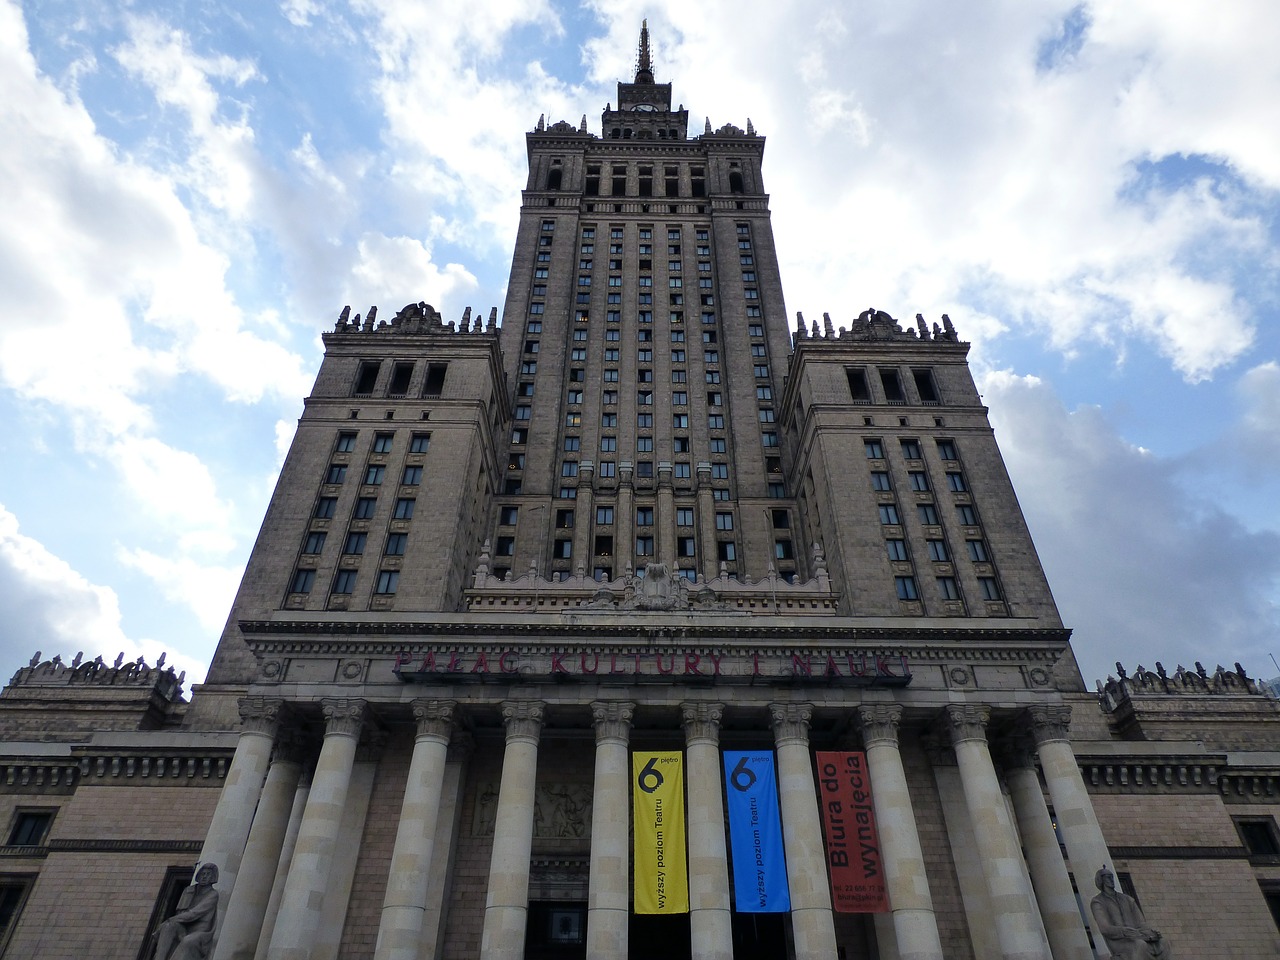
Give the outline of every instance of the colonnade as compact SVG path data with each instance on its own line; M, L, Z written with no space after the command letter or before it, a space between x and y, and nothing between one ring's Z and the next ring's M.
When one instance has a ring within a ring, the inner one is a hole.
M981 868L958 872L970 928L983 927L992 952L1007 960L1089 960L1090 949L1034 765L1038 757L1068 855L1082 876L1111 861L1067 737L1069 707L1037 706L1028 709L1035 743L1003 755L1007 798L985 734L991 711L981 704L950 704L937 720L956 773L935 768L955 853L962 845ZM324 737L314 772L308 776L295 741L279 730L282 701L247 697L241 704L244 727L201 855L221 867L221 924L212 960L300 960L314 955L357 758L357 745L369 711L363 699L323 699ZM374 960L430 960L439 932L430 892L441 883L437 842L448 775L445 768L458 705L452 700L415 700L411 705L417 728L387 879ZM864 742L891 916L891 930L881 937L881 960L942 960L943 952L922 845L899 743L903 707L891 701L858 705L855 717ZM481 960L523 960L543 703L513 700L501 703L505 740L480 949ZM635 702L601 700L591 704L595 736L594 778L586 936L588 958L626 958L629 917L630 734ZM687 838L692 956L697 960L732 960L731 906L719 737L723 703L699 701L681 705L686 746ZM771 704L796 960L835 960L837 944L809 740L810 704Z

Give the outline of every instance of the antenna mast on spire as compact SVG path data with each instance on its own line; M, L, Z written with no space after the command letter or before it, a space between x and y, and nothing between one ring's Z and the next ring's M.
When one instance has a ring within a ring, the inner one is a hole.
M640 34L637 67L635 77L635 83L654 83L652 67L649 35L646 18L642 22L642 26Z

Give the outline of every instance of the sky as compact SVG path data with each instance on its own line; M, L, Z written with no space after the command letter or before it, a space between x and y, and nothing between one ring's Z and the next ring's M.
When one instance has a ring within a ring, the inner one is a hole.
M633 71L639 23L648 17L657 76L690 111L690 131L750 120L767 139L765 169L788 309L844 325L870 305L904 319L949 315L972 350L969 358L1087 684L1124 666L1242 664L1255 677L1280 673L1280 399L1280 7L1273 0L1064 2L1049 0L838 0L564 3L547 0L282 0L0 1L0 444L0 680L34 655L159 657L202 680L323 349L319 338L347 303L357 312L426 300L450 318L502 304L525 173L524 136L542 115L599 131L600 112Z

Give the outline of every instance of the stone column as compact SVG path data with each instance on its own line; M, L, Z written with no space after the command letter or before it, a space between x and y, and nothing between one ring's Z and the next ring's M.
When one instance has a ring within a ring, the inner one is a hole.
M1033 751L1020 742L1006 752L1006 776L1030 874L1044 926L1054 960L1089 960L1093 955L1088 943L1083 922L1049 814L1036 770Z
M304 768L292 801L292 805L261 930L258 936L256 949L253 955L254 960L266 960L289 871L311 784L311 770Z
M808 704L770 704L778 760L779 798L783 826L795 954L795 960L833 960L837 954L834 920L808 736L812 707Z
M585 576L592 577L594 561L594 553L592 540L594 497L594 462L590 460L582 460L579 466L579 476L577 486L577 496L574 502L573 559L574 570L581 566Z
M258 800L267 774L283 700L263 697L246 697L238 701L242 724L240 737L199 856L199 862L212 862L219 868L219 918L225 917L224 910L233 891Z
M592 703L596 742L588 900L587 957L591 960L626 957L628 952L629 894L629 872L628 815L630 803L629 734L635 703L597 701Z
M501 705L506 728L506 741L497 807L480 956L482 960L523 960L535 801L537 754L544 709L543 703L506 701Z
M898 730L903 710L898 704L868 704L858 708L858 719L866 752L875 814L899 957L903 960L944 960L920 842L898 743Z
M692 960L732 960L733 954L723 794L718 736L723 703L685 703L681 707L686 738L687 772L687 832Z
M697 484L698 553L701 558L701 577L705 580L715 579L718 575L718 560L714 519L714 504L710 462L704 461L698 463L696 468Z
M375 960L417 960L427 900L427 894L448 743L450 739L456 701L417 699L411 705L417 724L417 733L400 814L374 956Z
M277 745L259 800L241 862L236 884L230 898L213 954L214 960L252 960L259 940L303 768L297 743L281 741Z
M1028 711L1046 785L1053 805L1054 814L1081 897L1088 901L1094 893L1093 876L1102 865L1114 866L1067 735L1071 712L1068 705L1032 706ZM1094 930L1095 956L1105 958L1108 954L1104 939ZM1092 924L1091 916L1086 922Z
M367 706L363 699L323 699L321 704L326 722L324 740L308 797L267 955L270 960L308 960L322 919L322 907Z
M1021 851L989 751L985 733L991 710L983 704L950 704L945 709L967 805L991 900L995 930L1003 960L1050 960L1026 879L1026 870Z

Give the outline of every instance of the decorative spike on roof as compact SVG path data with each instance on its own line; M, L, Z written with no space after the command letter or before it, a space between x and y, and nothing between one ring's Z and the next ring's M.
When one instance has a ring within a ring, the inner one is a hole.
M642 23L639 41L639 45L635 83L654 83L652 68L649 34L647 24L647 18Z

